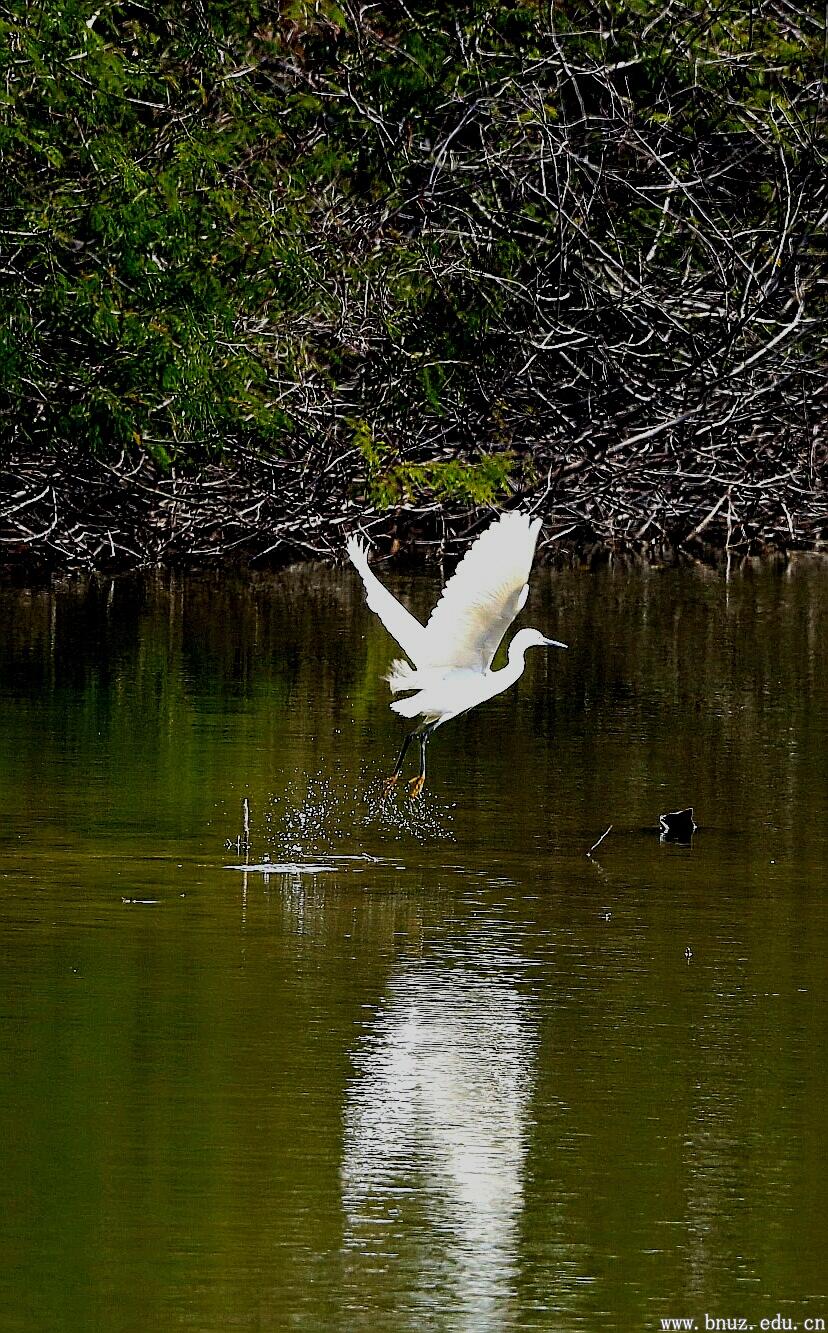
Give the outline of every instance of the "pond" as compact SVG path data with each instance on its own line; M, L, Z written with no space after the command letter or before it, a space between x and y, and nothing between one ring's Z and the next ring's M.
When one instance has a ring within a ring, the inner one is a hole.
M249 580L166 576L1 592L0 1063L0 1330L453 1329L658 1330L680 1319L828 1319L828 1266L825 1261L828 740L826 564L805 561L724 574L701 570L537 571L522 621L570 644L568 651L534 651L516 688L436 733L424 800L382 796L403 730L381 678L395 652L352 572L303 567ZM698 828L687 845L659 840L659 814L693 805ZM389 582L422 615L436 597L436 578L393 576ZM244 797L251 803L251 848L238 849Z

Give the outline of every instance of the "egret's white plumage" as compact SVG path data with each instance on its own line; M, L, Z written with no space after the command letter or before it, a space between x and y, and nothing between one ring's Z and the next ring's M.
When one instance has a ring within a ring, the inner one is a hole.
M528 580L541 523L520 512L502 515L473 543L445 587L425 627L380 582L369 567L366 547L356 536L348 539L347 552L365 584L368 604L410 660L396 659L387 678L393 693L407 693L409 697L392 702L391 708L403 717L423 719L415 734L421 736L421 773L412 785L412 794L419 795L425 778L425 747L430 733L444 722L493 697L514 683L524 671L526 648L533 646L565 646L533 629L520 630L510 644L507 665L496 672L490 668L502 638L528 598ZM397 780L411 735L404 744L391 784Z
M347 540L347 551L365 586L367 603L402 649L413 661L417 661L425 633L423 626L379 581L368 566L367 546L357 538L352 536Z

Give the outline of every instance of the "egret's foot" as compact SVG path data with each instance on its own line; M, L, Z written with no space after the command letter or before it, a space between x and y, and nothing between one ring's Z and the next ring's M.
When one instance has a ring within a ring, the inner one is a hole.
M386 778L383 783L383 797L387 798L392 795L397 785L398 779L398 774L393 774Z
M410 799L420 799L425 783L425 774L420 774L409 782Z

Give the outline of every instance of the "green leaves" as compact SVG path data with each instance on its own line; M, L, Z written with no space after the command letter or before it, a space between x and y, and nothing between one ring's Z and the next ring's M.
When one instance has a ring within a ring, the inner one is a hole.
M490 506L509 495L509 485L517 463L516 455L509 451L484 455L476 459L434 459L421 462L404 461L393 446L375 438L367 421L353 422L353 443L367 464L367 483L368 497L373 505L381 510L432 497L451 503Z
M210 0L193 12L167 2L152 6L16 1L0 21L0 192L7 308L15 312L0 341L0 417L23 445L71 443L107 455L125 448L146 448L160 468L195 465L238 447L303 457L311 442L360 460L354 482L380 507L438 497L470 505L497 501L534 446L561 454L570 439L625 432L637 412L653 417L653 380L692 364L706 393L720 349L733 347L734 364L751 359L753 346L736 349L743 330L765 326L752 305L776 289L762 265L791 253L818 214L817 114L804 91L821 80L821 31L776 9L725 5L714 12L697 0L657 12L644 0L564 0L550 9L518 0L341 8L331 0L291 0L288 5ZM697 390L676 376L660 418L681 417Z
M6 85L16 92L0 110L7 171L0 186L5 217L18 237L11 282L25 297L26 316L7 335L4 382L7 415L17 416L33 441L39 435L107 453L157 436L167 443L145 446L161 467L209 456L224 447L224 437L277 445L287 418L266 391L270 338L263 338L275 283L265 280L266 264L274 259L273 213L255 190L266 136L275 125L274 98L260 97L253 115L249 95L228 78L221 26L189 25L170 6L154 15L117 3L93 18L85 7L47 2L6 23ZM33 386L16 375L24 361L42 369L41 409L34 421L25 406Z

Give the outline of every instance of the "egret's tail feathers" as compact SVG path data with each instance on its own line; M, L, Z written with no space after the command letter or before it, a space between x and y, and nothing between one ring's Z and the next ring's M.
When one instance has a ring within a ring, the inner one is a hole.
M393 693L419 688L417 673L405 659L398 659L393 662L389 671L385 678Z
M390 704L390 708L396 713L403 717L412 718L419 716L422 711L422 696L418 693L402 699L394 701Z
M439 686L442 678L442 671L429 668L415 668L403 659L397 659L392 664L390 671L385 677L393 693L397 693L409 691L422 691Z

